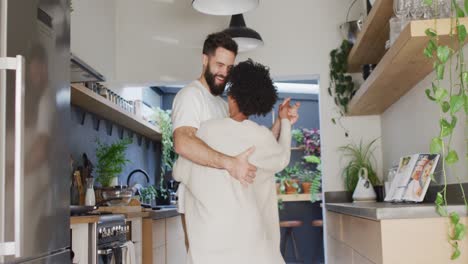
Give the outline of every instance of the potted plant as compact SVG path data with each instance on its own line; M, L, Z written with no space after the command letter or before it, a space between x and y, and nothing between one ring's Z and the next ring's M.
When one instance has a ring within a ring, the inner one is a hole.
M291 131L293 142L297 143L294 145L296 146L301 146L303 143L304 138L303 136L302 129L295 129Z
M359 179L359 172L362 168L366 168L368 172L368 177L373 186L380 185L380 179L378 178L373 166L375 159L373 153L375 149L374 145L377 139L375 139L365 146L361 140L359 144L350 144L340 147L339 150L343 153L343 157L348 158L348 162L343 170L343 174L345 185L347 191L353 192L356 187L357 183Z
M159 127L162 136L161 141L162 148L161 159L161 170L159 186L157 189L157 197L160 202L165 204L168 200L168 191L166 187L164 182L165 178L171 178L167 174L171 173L173 166L178 156L175 152L174 148L173 139L172 129L171 110L163 110L159 108L156 108L153 115L154 119Z
M140 194L141 201L146 204L152 205L154 200L156 199L157 193L157 192L153 185L150 185L150 186L142 188Z
M281 172L276 175L276 178L279 184L279 189L280 193L284 194L291 194L300 193L299 180L297 177L298 176L300 172L300 168L298 164L293 165L295 166L288 167L286 168ZM278 189L278 184L277 187Z
M126 139L117 141L110 145L105 143L100 142L98 138L96 141L97 145L96 152L97 162L96 171L98 175L96 180L104 187L118 186L118 177L120 173L122 173L124 166L130 161L126 157L125 153L128 146L131 142L131 139Z
M304 157L304 161L308 164L312 164L316 165L315 169L311 174L311 183L309 188L310 198L311 202L314 202L318 200L318 194L320 193L321 185L322 174L321 169L321 161L319 157L313 155L309 155Z

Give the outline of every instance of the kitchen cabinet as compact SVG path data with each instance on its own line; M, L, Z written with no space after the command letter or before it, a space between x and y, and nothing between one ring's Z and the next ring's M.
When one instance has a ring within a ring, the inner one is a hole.
M80 216L78 217L71 217L70 221L71 223L70 227L71 233L71 248L75 255L72 263L89 264L95 264L97 259L96 252L91 248L96 248L96 229L98 217L94 216Z
M143 238L142 234L143 224L142 218L138 217L139 218L130 218L126 220L126 221L131 223L131 239L134 244L135 252L135 257L136 263L142 263L142 246Z
M186 255L185 237L182 225L181 215L176 217L166 218L166 264L184 264L186 261Z
M400 219L391 219L373 220L335 212L327 211L326 215L327 243L327 258L329 263L340 264L385 264L450 263L457 264L468 263L468 243L464 240L459 243L462 254L459 259L451 261L450 258L452 251L447 239L447 229L448 219L443 217ZM467 224L468 218L463 216L462 223Z
M185 264L187 255L185 244L185 238L180 214L178 216L155 220L148 218L143 219L143 264Z

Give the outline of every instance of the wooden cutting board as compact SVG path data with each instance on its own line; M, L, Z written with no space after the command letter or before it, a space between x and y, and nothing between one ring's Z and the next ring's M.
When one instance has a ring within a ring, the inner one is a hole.
M135 212L141 212L142 210L141 206L101 206L95 211L100 212L109 212L117 214L123 214Z

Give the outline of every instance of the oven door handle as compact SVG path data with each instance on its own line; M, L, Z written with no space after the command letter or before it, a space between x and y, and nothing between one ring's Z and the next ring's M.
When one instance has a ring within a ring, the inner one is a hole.
M113 253L113 249L100 249L97 251L98 255L108 255ZM120 245L119 248L124 249L122 248L127 248L127 246L123 244L124 245Z
M97 251L98 255L109 255L113 253L113 250L112 249L108 249L102 250L101 249Z

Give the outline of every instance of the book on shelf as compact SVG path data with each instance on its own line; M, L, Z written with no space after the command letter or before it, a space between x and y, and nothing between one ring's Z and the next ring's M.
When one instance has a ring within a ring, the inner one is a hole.
M439 154L415 154L413 155L404 156L400 158L398 168L394 178L391 183L390 189L385 198L385 202L422 202L433 177L434 172L437 166L440 156Z

